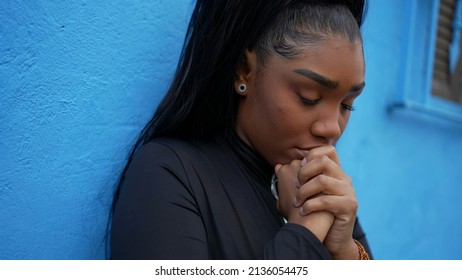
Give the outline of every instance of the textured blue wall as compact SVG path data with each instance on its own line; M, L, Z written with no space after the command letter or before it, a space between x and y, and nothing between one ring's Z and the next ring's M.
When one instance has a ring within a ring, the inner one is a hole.
M141 0L121 1L104 0L100 1L19 1L7 0L0 3L0 259L71 259L104 258L104 233L112 189L123 165L127 151L142 126L151 115L170 78L178 57L190 13L193 7L190 1L145 1Z
M125 161L126 153L165 90L175 66L192 5L190 0L160 1L90 1L8 1L0 1L0 259L85 259L104 258L104 235L108 210L114 185ZM357 103L358 109L354 114L344 137L338 145L344 167L354 180L360 204L359 214L376 257L383 259L462 259L462 224L457 215L462 212L460 200L462 176L459 160L462 153L462 125L405 110L388 113L386 109L393 96L401 90L400 75L404 66L403 45L406 34L403 28L406 17L400 0L384 1L372 0L364 30L367 67L367 89Z

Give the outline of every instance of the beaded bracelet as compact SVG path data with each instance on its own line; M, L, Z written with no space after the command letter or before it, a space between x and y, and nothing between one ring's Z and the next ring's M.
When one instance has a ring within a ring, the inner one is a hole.
M354 241L356 244L358 248L360 256L360 260L370 260L370 258L368 254L361 243L355 239L354 240Z

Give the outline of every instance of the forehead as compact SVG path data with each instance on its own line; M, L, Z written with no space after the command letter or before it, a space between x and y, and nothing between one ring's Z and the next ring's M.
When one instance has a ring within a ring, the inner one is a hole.
M290 71L294 69L309 69L337 81L346 80L351 83L360 83L364 81L365 70L365 66L362 43L360 39L353 41L341 36L333 36L321 42L304 46L300 46L296 56L289 59L285 58L278 54L271 55L266 63L265 68L279 69L281 71Z

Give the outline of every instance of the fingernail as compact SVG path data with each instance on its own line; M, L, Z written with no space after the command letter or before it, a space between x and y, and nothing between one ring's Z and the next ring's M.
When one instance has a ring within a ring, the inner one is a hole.
M305 157L304 157L301 163L301 166L304 166L307 162L307 158Z

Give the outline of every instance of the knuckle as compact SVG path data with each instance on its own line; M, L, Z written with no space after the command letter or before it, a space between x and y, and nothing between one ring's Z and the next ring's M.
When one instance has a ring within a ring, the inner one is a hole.
M313 212L313 210L312 203L310 201L306 201L301 207L303 210L303 212L308 214L309 213Z
M328 206L329 204L329 197L326 195L321 195L323 196L319 196L318 199L319 203L324 206Z
M285 172L287 170L288 166L286 165L282 165L279 170L278 174L282 172Z
M298 168L300 165L300 160L294 160L290 163L290 167L293 168Z
M351 177L347 175L346 180L346 181L351 187L353 185L353 181Z
M304 188L300 188L298 192L296 193L296 197L298 201L302 201L307 199L308 197L308 191Z
M327 175L321 174L320 174L315 178L316 182L317 183L323 186L326 186L324 185L328 184L329 179Z
M312 161L316 163L315 164L319 166L324 167L326 166L326 162L327 163L329 158L325 155L320 155L320 156L313 158Z
M329 154L336 154L336 150L335 146L331 145L329 145L327 150Z
M356 198L357 197L349 197L348 200L348 204L350 209L354 210L354 212L356 212L358 208L358 202Z
M321 153L320 149L313 149L309 151L307 156L308 156L309 159L312 159L317 158L321 156L322 156L323 153Z

